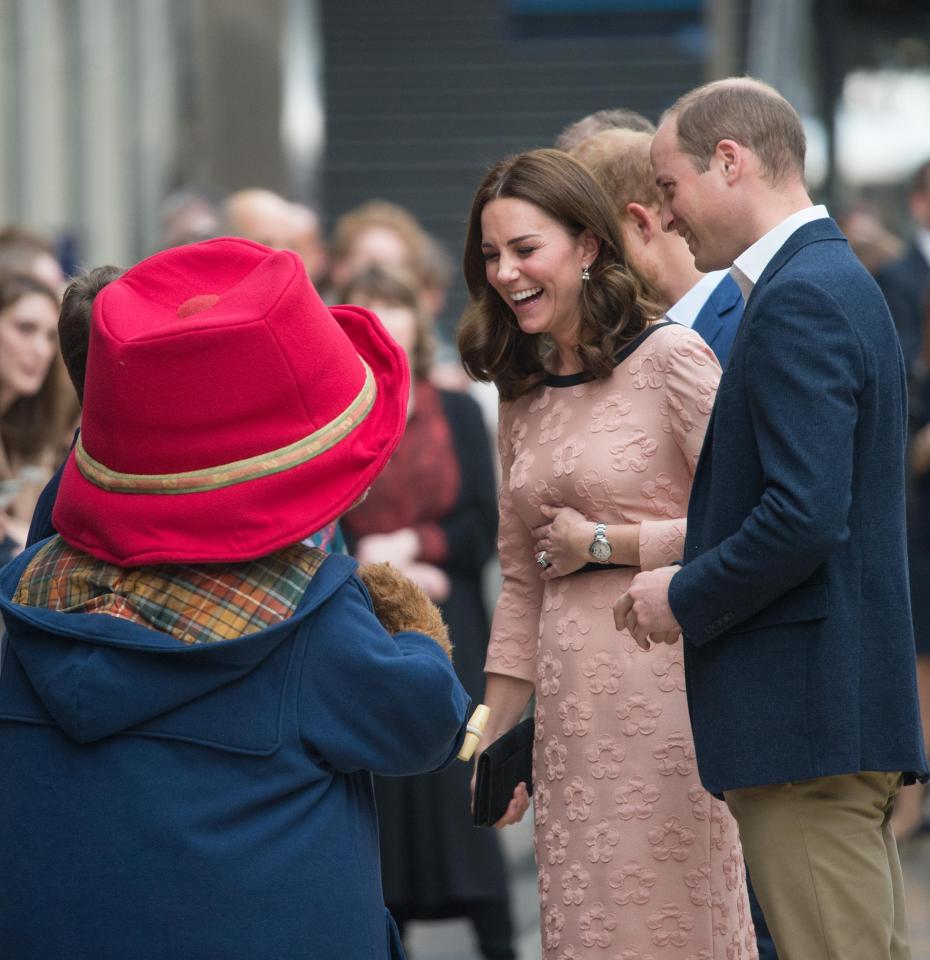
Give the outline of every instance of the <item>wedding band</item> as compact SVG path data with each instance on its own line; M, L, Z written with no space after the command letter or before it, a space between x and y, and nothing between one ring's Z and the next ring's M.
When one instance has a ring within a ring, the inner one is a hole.
M548 568L552 563L547 559L545 551L541 551L536 555L535 560L538 566L542 569Z

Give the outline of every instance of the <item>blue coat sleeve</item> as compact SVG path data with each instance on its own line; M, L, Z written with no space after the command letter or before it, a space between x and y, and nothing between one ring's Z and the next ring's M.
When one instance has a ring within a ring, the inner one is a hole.
M367 592L357 576L349 579L303 628L311 631L306 644L301 675L299 718L301 735L305 745L331 767L345 773L366 770L385 776L422 773L442 768L454 758L461 744L470 700L458 680L447 656L431 638L412 631L391 636L376 618Z
M762 499L733 534L687 563L670 581L670 604L689 641L698 646L733 628L806 579L849 534L848 517L851 506L858 399L865 380L866 360L862 346L841 306L826 291L812 283L795 279L766 288L754 310L745 345L743 379L745 392L732 388L732 397L720 392L716 402L747 402L762 476ZM733 471L727 481L739 483L739 473Z

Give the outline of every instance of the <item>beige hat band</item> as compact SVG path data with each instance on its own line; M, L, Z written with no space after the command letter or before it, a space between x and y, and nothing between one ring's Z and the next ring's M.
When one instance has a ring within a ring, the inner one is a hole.
M359 393L346 409L328 423L301 440L273 451L230 463L188 472L155 475L122 473L107 467L91 457L84 447L80 435L75 448L75 459L80 472L88 481L109 492L147 494L181 494L205 492L247 482L288 470L312 460L335 446L361 424L373 408L377 395L377 386L371 369L362 361L365 368L365 380Z

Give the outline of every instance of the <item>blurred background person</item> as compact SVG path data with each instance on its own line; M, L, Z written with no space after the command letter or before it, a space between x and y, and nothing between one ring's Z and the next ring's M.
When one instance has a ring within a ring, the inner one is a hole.
M556 139L555 148L569 153L582 142L606 130L621 129L650 133L656 132L653 123L636 111L623 108L615 108L596 111L565 127Z
M220 232L219 193L213 188L192 186L177 189L164 198L158 212L158 227L159 239L158 246L162 249L186 244L216 237Z
M330 240L330 265L328 284L332 291L344 290L350 281L369 265L376 264L405 271L412 274L417 285L421 288L428 283L424 276L429 255L430 239L416 218L404 208L386 201L374 199L344 213L335 223Z
M222 211L223 234L249 239L276 249L292 249L296 235L295 213L292 204L274 192L261 188L249 188L234 192L224 200Z
M319 217L313 209L305 204L293 203L272 191L262 188L249 188L233 192L222 204L222 224L224 233L255 241L276 249L291 249L301 257L310 278L315 284L321 281L327 270L328 257L322 235Z
M926 160L913 174L909 192L909 208L916 229L903 255L887 264L877 275L876 279L888 303L900 340L907 369L910 373L921 351L924 308L930 286L930 160Z
M874 204L860 198L836 219L851 247L865 267L874 277L888 264L899 257L904 249L904 245L900 238L884 224L880 209Z
M57 294L62 291L66 281L65 275L57 258L53 244L43 236L23 226L9 225L0 230L0 272L7 273L25 274L36 277Z
M922 335L920 349L913 364L909 390L909 416L910 438L908 458L909 476L908 499L908 554L913 622L916 648L918 693L925 742L930 742L930 297L924 303ZM930 828L926 807L927 785L915 784L902 789L899 795L892 824L899 839L906 840Z
M328 269L328 257L319 216L316 211L306 204L290 203L293 230L292 234L291 247L302 259L312 282L316 285L322 281Z
M910 425L908 507L908 545L912 608L916 646L918 689L925 736L930 730L930 456L930 363L930 342L927 318L930 307L930 159L918 166L911 179L908 194L909 208L914 224L914 232L902 254L889 262L875 275L888 303L899 336L909 378ZM896 836L904 841L927 826L926 787L914 785L900 791L893 821Z
M35 277L21 274L0 275L0 559L4 562L20 551L25 544L29 525L39 494L63 455L61 443L67 397L63 392L63 375L57 363L58 349L57 327L59 310L57 292Z
M394 268L370 264L339 293L339 302L352 302L372 310L407 354L411 365L411 395L406 432L393 458L363 501L341 519L351 549L361 563L389 561L439 603L453 642L455 670L474 703L482 702L489 619L482 595L482 570L494 551L497 524L495 485L489 439L477 404L466 394L437 389L429 380L434 342L430 319L422 304L415 279ZM467 804L471 765L457 764L437 775L375 780L381 832L384 899L402 931L409 921L467 916L474 930L482 956L491 960L515 958L506 870L496 831L474 829Z

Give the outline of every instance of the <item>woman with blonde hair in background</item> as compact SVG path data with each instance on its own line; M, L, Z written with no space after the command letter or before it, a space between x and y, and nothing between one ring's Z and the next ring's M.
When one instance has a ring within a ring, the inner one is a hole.
M666 565L681 557L689 488L721 373L715 357L695 332L658 317L626 259L611 202L584 167L559 150L538 150L504 160L489 170L475 195L468 223L464 267L471 299L458 336L463 362L473 378L496 383L501 395L499 445L502 467L499 546L504 583L490 635L485 701L492 712L482 747L512 728L535 692L534 807L544 960L643 960L651 956L756 958L737 828L725 805L704 792L698 777L685 695L681 642L643 650L629 633L615 630L611 607L640 569ZM521 784L499 826L516 821L529 805Z

